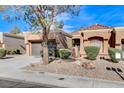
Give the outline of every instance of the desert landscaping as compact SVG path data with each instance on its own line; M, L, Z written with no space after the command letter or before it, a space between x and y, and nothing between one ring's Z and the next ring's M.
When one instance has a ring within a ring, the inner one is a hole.
M122 63L114 63L106 61L107 60L100 59L93 61L91 61L86 59L80 60L82 59L74 60L70 60L72 61L66 60L58 59L60 60L55 60L47 65L43 65L41 62L29 65L23 68L24 69L28 71L35 71L41 73L46 73L44 72L51 73L62 74L66 75L79 76L93 78L103 79L117 81L123 81L123 79L113 71L111 70L107 70L106 67L121 68L119 69L124 70L124 66L123 66L124 64ZM118 72L123 76L124 76L124 73L122 72ZM89 67L86 66L87 62L89 65Z

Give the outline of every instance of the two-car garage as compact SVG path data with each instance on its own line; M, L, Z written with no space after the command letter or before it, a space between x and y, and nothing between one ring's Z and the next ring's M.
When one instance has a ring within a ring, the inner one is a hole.
M32 52L31 55L34 56L42 56L43 47L42 46L41 42L31 42L31 48ZM56 42L54 41L50 41L49 40L48 45L49 50L52 50L56 48Z

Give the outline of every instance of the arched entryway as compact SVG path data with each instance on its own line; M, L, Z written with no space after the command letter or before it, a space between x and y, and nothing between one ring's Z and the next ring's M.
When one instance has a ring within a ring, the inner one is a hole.
M100 47L100 52L101 54L104 50L103 49L103 37L94 36L96 37L92 37L88 38L88 39L90 46L95 46Z

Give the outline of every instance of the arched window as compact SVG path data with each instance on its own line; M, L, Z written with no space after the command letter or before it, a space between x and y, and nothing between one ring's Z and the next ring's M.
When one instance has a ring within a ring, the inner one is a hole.
M102 45L102 41L97 39L92 39L94 40L90 40L90 45L93 46L101 47Z
M90 43L90 46L95 46L100 47L100 51L103 52L103 38L101 37L92 37L88 39Z

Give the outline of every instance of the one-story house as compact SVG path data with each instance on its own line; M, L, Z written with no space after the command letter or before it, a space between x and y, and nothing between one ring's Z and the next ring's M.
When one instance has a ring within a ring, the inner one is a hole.
M108 56L108 48L111 47L115 48L122 49L124 50L124 27L113 27L105 26L100 24L96 24L85 28L79 29L81 30L73 32L70 34L74 37L72 37L73 41L73 46L78 46L79 48L79 52L80 56L85 56L86 54L84 50L84 47L87 46L99 46L100 48L100 50L99 55L102 56Z

